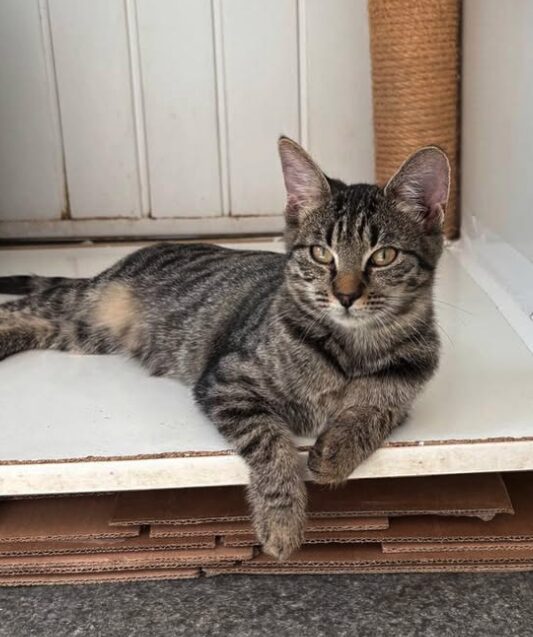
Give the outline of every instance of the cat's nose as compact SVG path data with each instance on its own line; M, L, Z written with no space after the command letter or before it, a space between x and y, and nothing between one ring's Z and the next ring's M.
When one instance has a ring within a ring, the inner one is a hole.
M335 296L339 301L343 307L348 308L363 294L364 287L360 273L346 272L340 272L335 278L333 282L333 292Z
M336 298L338 299L343 307L348 308L362 295L361 290L356 291L349 294L341 293L335 293Z

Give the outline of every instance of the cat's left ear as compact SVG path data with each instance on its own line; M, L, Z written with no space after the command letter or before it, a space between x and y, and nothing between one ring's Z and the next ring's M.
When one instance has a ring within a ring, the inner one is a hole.
M445 153L436 146L428 146L419 150L409 157L385 186L385 194L393 198L400 209L415 215L417 219L423 222L426 231L443 222L444 210L448 200L450 184L450 163Z
M298 144L287 137L281 136L278 145L287 195L286 216L288 225L293 227L298 225L304 215L323 206L331 198L331 189L324 174L306 151Z

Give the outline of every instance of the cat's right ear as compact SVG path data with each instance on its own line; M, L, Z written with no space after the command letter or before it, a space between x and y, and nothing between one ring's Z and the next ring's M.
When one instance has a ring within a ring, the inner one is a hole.
M286 214L287 224L293 227L298 226L301 220L306 214L323 206L331 197L330 187L324 174L306 151L298 144L289 138L282 136L279 140L278 145L287 195Z

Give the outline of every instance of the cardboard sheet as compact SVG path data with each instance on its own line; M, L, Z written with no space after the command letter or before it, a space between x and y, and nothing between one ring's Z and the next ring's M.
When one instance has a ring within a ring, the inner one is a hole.
M130 552L102 553L96 554L62 555L1 558L0 563L0 575L70 573L81 573L156 569L190 567L200 567L204 565L228 562L238 562L251 559L254 551L250 548L236 548L218 547L214 549L196 549L170 550L162 552Z
M469 516L490 519L500 512L512 513L513 509L501 476L496 474L432 476L408 478L353 480L336 489L309 483L309 497L308 514L310 518L421 515ZM189 489L148 491L120 493L117 497L117 505L111 520L112 525L123 526L144 524L165 525L176 523L195 524L222 521L232 522L249 520L249 515L243 487L233 486Z
M246 564L235 566L227 566L207 567L201 571L207 576L215 576L231 574L262 575L311 575L374 574L413 573L451 573L474 572L492 573L523 572L533 571L533 562L503 564L483 563L445 564L395 565L353 566L346 567L330 566L308 568L300 566L284 567L280 565L262 569L249 568Z
M362 531L347 531L343 530L339 531L329 529L324 531L306 531L304 537L303 544L323 544L352 543L359 542ZM259 543L254 533L244 534L222 536L221 540L224 546L234 547L257 546Z
M533 563L533 549L522 548L521 550L503 551L463 551L455 553L443 551L437 551L424 553L384 553L379 544L324 544L322 545L305 545L282 563L264 554L259 554L252 559L246 562L246 568L259 569L276 567L280 569L295 566L303 568L330 567L373 566L443 564L494 563L498 564L517 563Z
M498 552L503 551L507 552L515 550L520 551L524 549L533 550L533 542L529 541L500 541L472 542L414 542L382 543L382 549L384 553L419 553L434 552L438 551L443 552L452 552L452 553L468 551L485 551Z
M122 572L57 574L24 575L0 576L0 586L20 586L82 584L95 584L121 582L185 579L191 579L199 577L202 572L197 568L185 568L183 569L162 569L131 571Z
M487 522L473 518L461 517L423 516L398 517L392 518L388 529L360 533L354 541L369 542L397 543L402 542L470 542L533 541L533 472L506 474L505 480L515 513L511 515L504 513Z
M246 521L238 522L230 522L221 521L212 523L153 525L150 526L150 536L157 538L193 536L199 534L207 534L211 533L217 536L249 535L254 532L251 523ZM382 517L365 518L361 517L347 517L345 518L308 518L306 525L306 532L313 531L341 531L380 530L388 528L389 524L388 518Z
M529 571L533 570L533 563L503 564L463 564L417 565L350 567L302 568L293 566L286 568L273 567L261 570L247 568L245 564L234 566L209 566L203 569L191 568L140 570L136 571L93 573L51 574L0 576L0 586L12 587L23 586L79 585L143 581L194 579L201 575L212 576L229 574L278 575L341 574L428 573L457 572L483 572L492 573Z
M214 549L216 544L216 536L191 536L176 538L153 538L146 532L137 537L129 538L120 538L109 540L61 541L21 542L0 543L0 559L4 557L41 556L86 554L126 552L161 551L185 549Z
M91 495L89 496L74 496L0 501L0 543L64 540L106 539L132 537L139 535L139 525L133 525L122 528L108 526L115 506L115 495Z

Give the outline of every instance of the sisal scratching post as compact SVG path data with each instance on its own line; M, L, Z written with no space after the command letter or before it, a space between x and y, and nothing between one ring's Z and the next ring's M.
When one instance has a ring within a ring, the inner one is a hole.
M435 144L447 151L452 167L452 179L450 197L443 228L447 238L457 238L459 233L459 213L457 205L458 137L460 0L369 0L370 41L371 45L376 176L379 183L384 184L411 152L424 145Z

